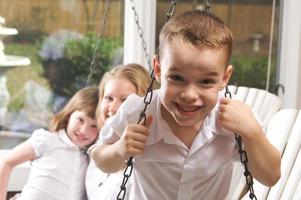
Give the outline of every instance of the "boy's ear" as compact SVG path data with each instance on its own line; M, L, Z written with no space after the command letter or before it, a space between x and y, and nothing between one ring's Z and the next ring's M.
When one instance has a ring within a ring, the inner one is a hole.
M223 77L223 82L221 86L220 90L223 90L228 83L231 77L233 71L233 67L232 65L228 65L225 70Z
M156 80L156 81L160 83L160 76L161 72L160 63L159 56L157 55L156 54L153 58L153 67L154 73Z

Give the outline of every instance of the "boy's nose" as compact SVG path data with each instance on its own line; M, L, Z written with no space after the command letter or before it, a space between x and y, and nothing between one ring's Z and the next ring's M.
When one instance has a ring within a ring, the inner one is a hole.
M181 97L187 101L194 101L199 98L198 90L194 87L192 86L187 87L183 92L182 90Z

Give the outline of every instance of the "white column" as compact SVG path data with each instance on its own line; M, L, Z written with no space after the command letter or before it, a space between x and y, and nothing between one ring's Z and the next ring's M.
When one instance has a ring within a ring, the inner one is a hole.
M148 68L148 65L138 32L137 27L134 16L131 6L130 0L125 0L124 35L124 64L133 62L140 64ZM154 54L155 44L155 38L156 16L156 0L134 0L136 10L139 17L139 23L143 31L144 39L146 43L147 47L148 55L149 53L151 60Z
M301 14L300 10L301 6L301 0L286 0L282 2L282 20L280 32L281 36L280 57L279 64L280 68L279 73L279 83L285 87L285 92L282 97L283 105L284 108L296 108L301 109L301 73Z

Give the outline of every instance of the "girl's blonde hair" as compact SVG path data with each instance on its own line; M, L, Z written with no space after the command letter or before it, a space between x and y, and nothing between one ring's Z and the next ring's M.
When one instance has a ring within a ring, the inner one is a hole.
M99 84L99 102L97 108L96 117L98 121L98 127L100 128L102 127L102 123L99 116L100 107L102 98L103 98L105 85L106 84L108 80L116 78L123 78L128 80L135 86L136 90L136 94L140 96L144 96L150 83L151 79L150 73L142 66L138 64L132 63L129 64L116 66L108 72L105 73L101 80Z
M82 89L75 93L75 94L64 107L59 113L54 116L51 123L50 128L51 131L56 132L67 127L70 115L75 111L82 111L86 113L90 118L95 119L96 115L95 114L98 102L98 96L99 96L97 87L87 87Z

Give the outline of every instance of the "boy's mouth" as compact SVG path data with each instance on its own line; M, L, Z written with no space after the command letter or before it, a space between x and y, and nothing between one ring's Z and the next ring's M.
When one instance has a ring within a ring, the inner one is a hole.
M177 108L181 111L184 112L194 112L199 109L199 106L189 106L181 105L176 103Z

